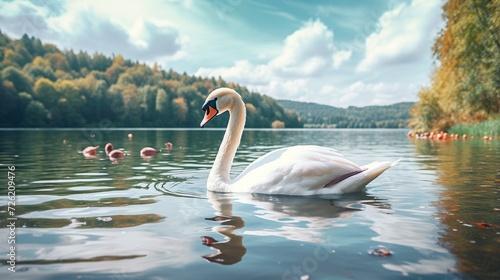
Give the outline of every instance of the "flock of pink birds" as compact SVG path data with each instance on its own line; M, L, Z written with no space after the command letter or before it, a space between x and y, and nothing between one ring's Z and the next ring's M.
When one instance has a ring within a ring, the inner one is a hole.
M123 151L118 149L114 149L112 143L107 143L105 146L105 152L109 159L114 162L125 157L125 153ZM147 159L152 157L161 152L161 150L150 147L146 147L141 149L140 153L141 157ZM97 151L100 146L89 146L84 149L82 153L85 157L89 158L93 158L97 157ZM165 149L168 153L172 149L173 145L171 142L165 142ZM128 134L129 139L132 139L133 135L132 134ZM66 140L63 141L66 143Z

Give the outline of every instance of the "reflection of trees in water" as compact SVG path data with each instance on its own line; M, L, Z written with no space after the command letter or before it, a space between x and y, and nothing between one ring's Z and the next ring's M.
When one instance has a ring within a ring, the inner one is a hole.
M496 141L485 142L481 140L454 141L448 142L435 142L424 140L415 140L417 155L433 156L436 160L429 160L428 164L433 166L437 169L438 183L444 187L440 200L436 202L439 210L438 219L440 219L444 227L444 233L441 240L458 259L457 270L481 278L493 278L499 275L500 251L500 240L498 236L500 229L496 227L500 224L499 210L500 172L500 144ZM487 226L483 227L478 223L486 223Z
M245 230L245 235L263 236L263 238L272 236L285 238L291 240L307 242L326 242L324 234L325 230L334 226L334 220L351 217L355 213L364 209L365 205L369 205L383 209L390 209L390 205L379 199L369 196L365 193L361 193L339 196L338 198L278 196L259 194L227 194L207 192L207 196L215 211L215 216L205 220L221 224L212 227L212 231L223 236L223 240L216 236L202 236L202 243L217 252L202 257L211 262L228 265L240 262L247 251L243 243L243 237L234 232L245 227L245 223L241 217L233 215L233 203L241 203L254 206L256 209L254 213L257 217L278 223L280 227L252 229Z

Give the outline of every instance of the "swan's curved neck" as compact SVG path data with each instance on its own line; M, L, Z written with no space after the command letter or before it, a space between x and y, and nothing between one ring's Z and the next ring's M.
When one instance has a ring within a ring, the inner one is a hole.
M246 111L244 103L241 98L242 97L235 95L237 96L233 96L233 106L230 107L229 111L230 115L228 125L223 139L209 176L209 189L213 191L228 191L227 189L231 183L230 174L230 170L238 147L240 143L241 137L244 129L246 117Z

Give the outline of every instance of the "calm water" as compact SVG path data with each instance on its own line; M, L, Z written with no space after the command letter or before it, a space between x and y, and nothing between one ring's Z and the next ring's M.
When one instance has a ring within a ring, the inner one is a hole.
M207 193L205 182L224 131L220 130L94 130L19 131L0 131L0 279L298 279L306 275L313 279L492 279L500 276L500 141L462 140L447 142L407 139L404 130L246 130L232 171L236 174L257 157L279 147L297 144L317 144L336 148L347 157L360 164L381 160L403 160L368 186L366 192L330 197L298 197L255 195L228 195ZM173 151L160 153L149 161L140 157L139 151L144 146L163 147L167 140L174 144ZM8 166L14 166L16 192L14 213L8 213ZM103 147L109 141L128 155L115 165L105 156ZM15 226L16 273L9 271L9 235L12 222ZM97 159L86 159L81 152L88 145L101 145ZM211 246L203 245L201 235L215 239ZM373 255L380 248L390 251L390 256ZM134 136L130 141L127 136L131 131Z

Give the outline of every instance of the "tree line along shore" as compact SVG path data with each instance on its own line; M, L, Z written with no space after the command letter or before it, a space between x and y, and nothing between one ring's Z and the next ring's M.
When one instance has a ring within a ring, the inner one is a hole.
M224 81L221 77L204 78L177 73L171 69L166 71L157 65L150 66L128 60L120 55L109 57L99 53L89 54L85 52L63 51L53 44L43 44L39 39L25 35L18 39L12 39L0 32L0 127L87 127L113 124L114 127L197 127L202 116L201 108L207 93L218 87L231 87L238 91L245 101L247 112L247 126L258 128L299 128L303 127L324 128L406 128L411 102L382 106L338 108L319 104L281 100L276 100L268 96L249 91L246 87ZM225 127L226 117L213 121L213 127Z

